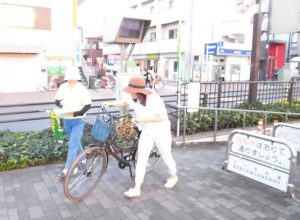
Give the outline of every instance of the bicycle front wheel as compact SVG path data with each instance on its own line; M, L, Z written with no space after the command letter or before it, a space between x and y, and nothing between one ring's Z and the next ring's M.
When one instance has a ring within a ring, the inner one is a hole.
M78 201L84 199L96 186L100 180L107 168L108 160L108 156L105 150L104 150L98 145L94 145L94 147L88 148L81 152L77 157L72 164L65 177L64 182L64 190L65 196L69 199L74 201Z

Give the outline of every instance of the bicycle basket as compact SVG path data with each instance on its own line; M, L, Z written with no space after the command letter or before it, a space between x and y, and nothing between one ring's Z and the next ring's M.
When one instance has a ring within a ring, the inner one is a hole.
M112 133L112 138L111 138L114 144L113 144L115 148L128 149L133 147L135 142L137 139L137 132L134 127L133 123L128 120L129 119L124 118L117 121L115 121Z
M101 118L97 117L93 126L91 132L92 137L97 141L101 143L106 143L112 131L112 126L109 124L105 122Z

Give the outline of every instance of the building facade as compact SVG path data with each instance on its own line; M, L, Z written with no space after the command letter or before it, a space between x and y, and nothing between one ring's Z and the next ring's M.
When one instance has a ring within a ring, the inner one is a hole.
M300 1L296 0L291 0L287 2L283 0L270 0L271 5L270 14L270 38L273 40L283 40L287 42L287 55L286 59L289 60L294 57L300 56L300 44L297 42L300 42Z
M140 0L135 3L131 7L143 14L150 16L152 20L150 27L144 40L141 44L136 44L134 49L131 55L132 63L141 63L142 69L147 69L152 65L156 72L170 79L177 79L179 76L185 80L193 80L210 81L217 80L219 72L224 66L227 80L249 80L250 54L245 52L251 50L252 34L252 18L254 11L255 2L251 1L238 1L234 0L222 1L214 0L210 1L198 0ZM207 50L206 45L220 43L225 47L219 48L214 54L206 54ZM104 54L117 54L118 47L106 46L103 49ZM227 52L225 53L220 52L219 49ZM127 71L131 71L130 67ZM235 75L238 71L239 75Z
M1 0L0 5L0 70L0 92L28 92L55 88L55 83L60 80L61 76L67 66L79 63L80 53L78 34L76 27L76 10L77 4L76 0L46 0L42 1L38 0Z

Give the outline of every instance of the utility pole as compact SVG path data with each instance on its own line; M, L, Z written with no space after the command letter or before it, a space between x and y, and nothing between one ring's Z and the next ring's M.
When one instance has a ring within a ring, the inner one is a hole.
M253 103L256 101L257 93L257 83L254 81L258 81L259 75L259 70L260 54L261 34L261 24L262 20L261 5L261 0L256 0L256 4L258 4L258 13L255 13L254 16L253 28L252 45L251 62L250 77L249 94L248 99L249 103Z
M267 14L268 16L267 15L268 20L267 25L266 37L265 54L265 72L262 78L265 80L267 80L267 76L271 75L269 73L270 70L269 65L268 54L269 56L269 41L270 25L271 9L271 0L269 0L268 5L268 10Z

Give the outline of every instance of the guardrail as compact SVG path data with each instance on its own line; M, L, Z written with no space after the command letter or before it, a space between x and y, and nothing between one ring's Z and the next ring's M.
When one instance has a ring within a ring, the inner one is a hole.
M178 109L178 111L183 111L183 127L182 142L183 146L185 145L186 137L186 127L187 119L186 121L187 115L187 111L188 109L212 111L214 112L214 119L213 138L213 142L216 143L217 132L218 126L218 113L222 111L236 112L243 113L243 120L242 126L244 130L246 126L246 114L248 113L252 113L263 114L264 116L264 121L263 134L265 134L266 130L266 126L269 113L270 114L286 115L285 116L287 122L287 116L300 116L300 113L277 112L273 111L269 111L249 110L240 109L222 108L216 108L202 107L194 108L196 107L180 106L173 106L174 109ZM180 120L179 117L178 120Z

